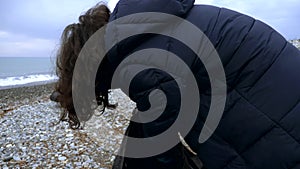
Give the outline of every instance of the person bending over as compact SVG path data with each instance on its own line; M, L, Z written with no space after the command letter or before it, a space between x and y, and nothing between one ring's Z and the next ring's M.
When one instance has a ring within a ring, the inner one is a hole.
M59 79L55 88L60 94L57 99L60 104L64 109L61 120L67 120L72 128L76 129L81 126L73 104L72 91L72 80L75 63L83 46L96 31L109 23L130 15L148 12L156 12L173 15L183 19L191 23L203 32L218 53L224 69L226 80L226 103L221 120L211 137L203 143L199 143L198 139L207 117L211 103L213 86L210 82L218 83L217 79L210 79L205 66L195 53L184 44L176 39L165 35L154 34L150 32L119 41L122 32L139 30L143 28L151 30L156 25L166 22L163 17L156 20L150 17L144 19L119 22L113 27L106 27L107 35L104 40L117 42L107 55L99 68L95 84L95 92L98 104L103 106L103 110L109 105L108 92L111 88L111 76L121 62L131 55L145 49L160 49L168 52L177 56L190 68L198 84L200 100L199 112L195 124L184 139L192 151L203 164L202 168L213 169L267 169L300 168L300 68L300 52L273 29L264 23L246 15L227 9L204 5L194 5L194 0L139 0L120 0L112 13L105 5L98 4L79 17L79 23L69 25L63 32L60 49L57 56L57 72ZM136 67L151 67L155 63L156 68L150 68L136 74L130 84L128 96L135 102L139 111L147 111L151 106L148 95L160 96L159 92L152 92L159 90L163 92L167 100L163 113L154 121L143 123L131 121L127 132L128 136L139 138L149 138L164 132L176 121L180 109L181 95L177 82L185 78L186 72L180 71L181 67L171 62L153 62L150 55L141 54L137 57L143 61L137 63L128 61L120 72L124 72L120 80L124 81L128 80L129 75L133 75ZM192 160L192 156L186 156L180 142L168 151L150 157L138 158L125 157L118 160L119 165L114 167L134 169L166 169L201 168ZM171 75L157 68L168 63L179 74ZM196 41L201 38L199 34L185 30L187 34ZM196 44L199 51L205 53L206 47ZM175 28L169 27L170 35ZM183 128L189 122L181 124ZM160 104L156 108L161 109Z

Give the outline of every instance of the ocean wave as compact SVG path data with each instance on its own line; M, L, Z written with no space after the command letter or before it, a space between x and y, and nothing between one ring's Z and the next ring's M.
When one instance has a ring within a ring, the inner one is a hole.
M32 75L28 75L20 76L10 77L0 78L0 87L13 86L20 85L24 85L32 83L45 82L51 81L55 81L59 78L57 76L49 74L36 74Z

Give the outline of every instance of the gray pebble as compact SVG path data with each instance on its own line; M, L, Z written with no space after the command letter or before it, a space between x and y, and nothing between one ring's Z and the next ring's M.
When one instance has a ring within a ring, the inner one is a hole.
M8 162L12 160L14 158L11 156L7 156L9 157L4 157L3 160L3 162Z
M13 146L12 144L8 144L7 143L6 148L9 148Z
M13 156L13 159L16 161L20 161L21 160L19 156Z
M59 158L58 156L58 160L62 161L66 160L66 157L64 156L60 156Z

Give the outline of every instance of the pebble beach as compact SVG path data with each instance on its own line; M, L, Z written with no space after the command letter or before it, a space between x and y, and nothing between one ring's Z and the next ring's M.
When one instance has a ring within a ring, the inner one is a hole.
M112 110L108 109L101 115L97 109L91 120L86 123L82 129L76 130L71 130L66 122L59 122L60 112L62 111L57 103L50 101L49 97L53 90L53 84L17 88L0 90L0 168L4 169L13 168L92 168L110 169L116 153L117 153L125 131L128 125L132 110L134 109L135 105L128 97L119 90L113 90L110 95L110 99L112 103L118 103L117 108Z

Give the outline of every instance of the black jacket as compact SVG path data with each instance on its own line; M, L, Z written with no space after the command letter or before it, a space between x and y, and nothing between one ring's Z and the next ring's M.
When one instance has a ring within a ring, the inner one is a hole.
M207 169L292 169L300 168L300 58L300 52L283 38L280 34L267 25L250 17L224 8L202 5L194 5L194 0L120 0L111 16L110 22L127 15L142 12L162 12L178 16L191 22L204 32L216 49L222 62L225 72L227 84L227 100L223 116L214 134L204 143L200 144L198 140L200 132L206 119L211 99L211 88L208 76L201 61L197 60L195 54L180 42L167 36L148 34L132 37L117 43L107 56L110 70L105 72L112 72L126 56L143 49L152 48L159 48L173 53L179 56L189 65L195 76L199 85L201 101L197 120L193 128L185 139L201 160ZM168 129L177 118L180 102L180 92L173 77L158 69L148 69L137 74L130 84L130 90L128 94L132 100L136 102L139 110L145 111L150 107L148 96L154 89L160 89L165 93L168 102L163 114L155 121L144 124L131 122L130 127L132 132L128 135L139 137L148 137L156 135ZM163 154L149 158L138 159L126 158L129 169L173 169L182 167L182 159L180 146L175 146L174 148ZM112 41L118 39L118 32L124 29L138 29L141 22L148 23L147 19L138 23L119 23L108 38ZM129 67L121 77L120 81L126 81L126 74L130 73ZM133 67L141 63L130 62L126 66ZM145 60L150 58L142 55Z

